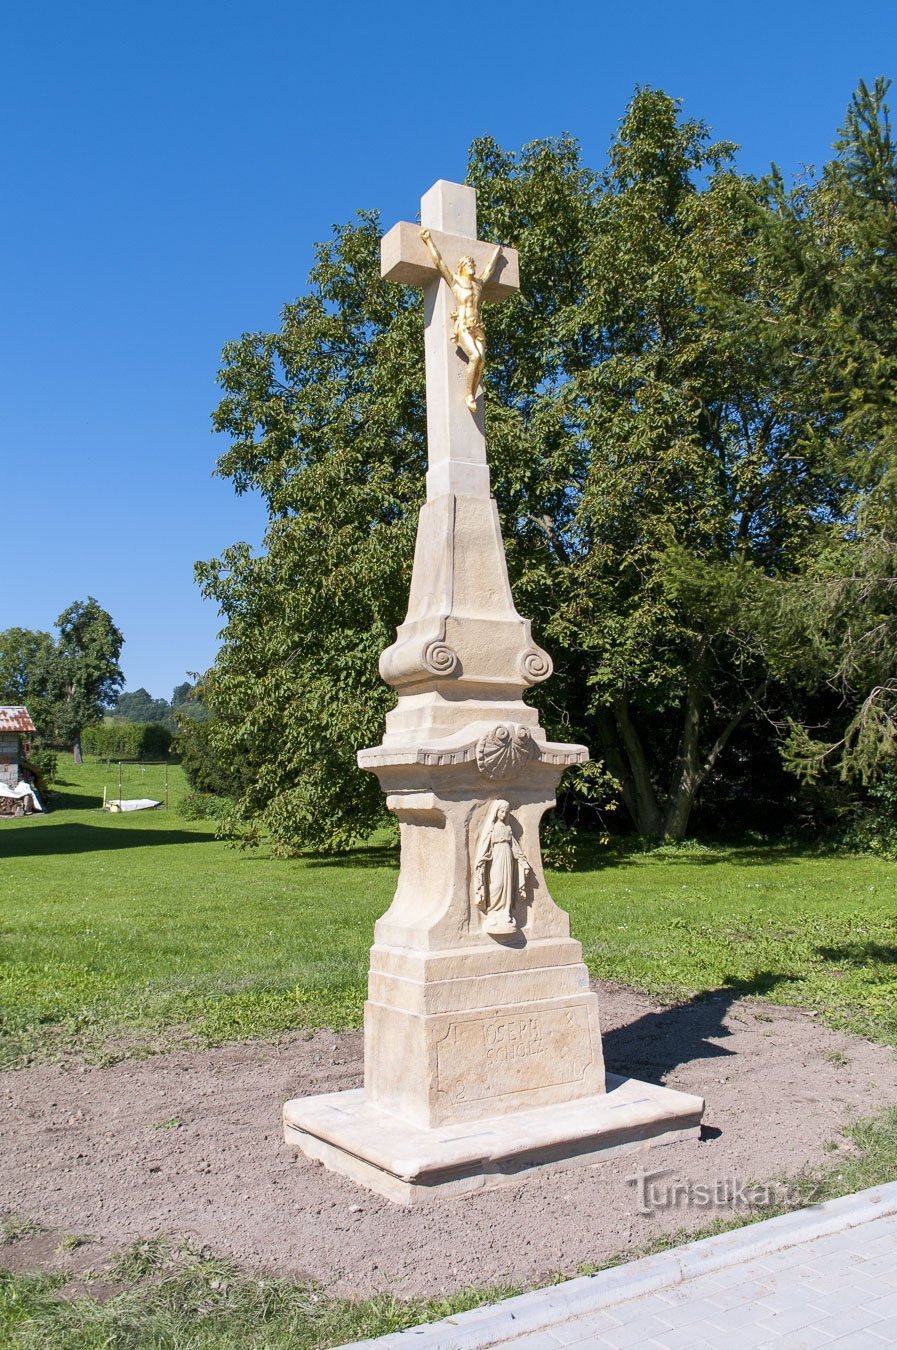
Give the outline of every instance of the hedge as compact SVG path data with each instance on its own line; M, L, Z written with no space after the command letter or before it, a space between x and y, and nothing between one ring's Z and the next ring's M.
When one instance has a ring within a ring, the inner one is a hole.
M83 752L109 760L135 760L164 758L168 754L173 736L166 727L155 723L121 723L99 723L86 727L82 734L81 741Z

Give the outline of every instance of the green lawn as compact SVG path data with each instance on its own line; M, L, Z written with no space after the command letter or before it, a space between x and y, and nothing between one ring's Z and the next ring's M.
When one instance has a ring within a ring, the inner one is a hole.
M96 1056L161 1048L191 1035L207 1041L272 1034L296 1026L359 1025L373 922L390 902L398 856L387 843L358 848L337 859L274 860L263 851L237 851L214 839L212 826L183 820L176 810L184 786L178 768L171 773L172 810L108 816L99 810L104 782L117 795L117 770L98 763L78 767L62 758L55 810L46 817L0 822L0 1010L3 1063L74 1050ZM826 1017L897 1045L897 867L878 858L836 856L760 844L750 846L661 848L647 854L592 850L573 873L552 874L550 884L557 901L569 910L592 974L629 983L662 996L677 997L729 985L739 993L817 1008ZM161 770L126 768L125 796L161 796Z
M183 820L176 809L184 788L179 769L172 769L170 811L106 816L99 809L104 784L117 795L117 769L95 764L74 768L69 758L61 766L55 810L45 818L0 823L0 1064L74 1052L100 1058L155 1050L190 1039L211 1042L321 1024L338 1027L359 1024L373 922L390 902L398 860L394 848L376 841L339 859L274 860L261 851L240 853L215 840L212 826ZM897 1046L897 869L886 861L759 844L732 847L690 845L643 852L589 847L574 872L550 876L554 897L569 910L592 973L674 999L728 986L736 994L810 1006L827 1018ZM307 1285L253 1278L232 1264L162 1241L137 1244L94 1276L126 1286L123 1292L96 1300L88 1275L65 1288L63 1275L0 1273L0 1340L11 1345L91 1350L104 1346L324 1347L402 1327L502 1295L506 1290L469 1291L444 1302L401 1302L385 1296L356 1304ZM854 1127L857 1157L819 1171L820 1199L892 1178L897 1156L897 1112L879 1122ZM124 796L162 796L162 770L125 769Z

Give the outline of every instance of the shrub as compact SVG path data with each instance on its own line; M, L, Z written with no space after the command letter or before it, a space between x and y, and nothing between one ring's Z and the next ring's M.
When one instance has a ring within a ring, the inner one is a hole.
M178 807L179 814L186 820L207 820L222 821L233 811L234 803L232 799L207 792L189 791L181 800Z
M82 747L85 752L109 760L136 760L166 757L170 749L172 740L171 732L160 724L119 722L115 723L99 723L85 728L82 735Z
M800 799L805 815L800 823L802 837L815 836L832 848L873 854L897 861L897 765L882 772L877 782L864 786L838 781L825 781L804 786Z
M23 763L23 767L30 767L47 786L56 778L58 757L54 750L42 746L33 748L27 758Z
M221 764L215 750L213 739L215 728L212 720L198 721L180 712L177 717L178 729L175 744L186 777L191 789L197 794L236 798L242 792L242 774Z
M897 766L886 770L877 781L868 788L866 810L858 813L847 834L846 842L854 847L897 861Z

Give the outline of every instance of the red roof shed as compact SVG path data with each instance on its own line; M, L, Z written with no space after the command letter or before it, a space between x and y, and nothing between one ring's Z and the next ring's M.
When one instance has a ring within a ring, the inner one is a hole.
M7 705L0 705L0 732L9 732L30 733L37 732L25 706Z

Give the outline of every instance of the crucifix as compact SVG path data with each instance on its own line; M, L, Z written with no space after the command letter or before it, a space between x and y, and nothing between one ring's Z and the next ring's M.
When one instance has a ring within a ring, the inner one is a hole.
M518 1185L528 1169L595 1162L626 1150L698 1136L704 1103L696 1097L605 1072L596 995L566 914L550 897L539 845L539 826L566 768L589 760L586 746L550 741L524 692L550 676L553 664L514 605L496 502L490 496L482 400L476 396L486 348L481 302L503 299L519 288L517 254L476 239L476 193L471 187L440 181L421 200L421 226L400 222L382 239L382 276L424 288L428 441L427 501L420 508L407 616L380 659L380 675L398 694L379 745L359 750L358 766L376 774L400 829L401 861L395 897L375 925L365 1012L365 1087L293 1099L284 1108L285 1139L328 1167L404 1205L474 1191L505 1182Z
M430 499L445 493L489 498L490 492L482 402L477 393L485 357L485 331L479 304L506 299L519 289L518 255L515 249L492 245L477 239L476 190L468 186L439 179L421 200L421 226L399 221L381 240L381 275L388 280L424 288L427 421L429 460L427 494Z

